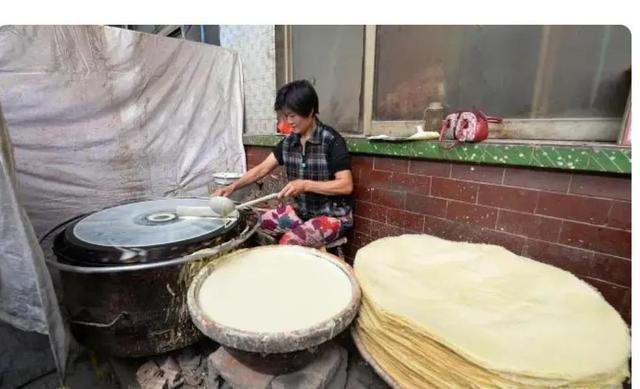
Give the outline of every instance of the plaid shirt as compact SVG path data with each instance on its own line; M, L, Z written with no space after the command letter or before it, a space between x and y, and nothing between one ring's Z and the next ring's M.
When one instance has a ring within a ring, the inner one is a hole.
M327 181L335 179L335 173L344 170L351 170L351 164L350 157L343 137L332 128L318 122L317 126L308 140L303 151L299 134L292 133L284 138L275 148L274 154L280 165L284 165L288 180L303 179L317 181ZM331 196L308 192L297 195L294 202L294 207L298 216L304 220L323 215L339 218L352 219L352 196Z

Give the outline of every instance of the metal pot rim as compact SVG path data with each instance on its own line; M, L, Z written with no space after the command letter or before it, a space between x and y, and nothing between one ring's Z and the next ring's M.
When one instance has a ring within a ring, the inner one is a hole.
M233 250L245 242L256 233L259 226L257 219L253 225L249 222L250 218L246 215L244 229L234 238L214 247L202 249L179 257L163 261L143 263L123 264L118 264L106 266L84 266L61 262L57 260L45 259L46 263L57 270L68 272L85 274L98 273L113 273L146 270L177 265L185 263L204 259L216 255L221 255ZM258 214L254 211L250 211L255 215Z

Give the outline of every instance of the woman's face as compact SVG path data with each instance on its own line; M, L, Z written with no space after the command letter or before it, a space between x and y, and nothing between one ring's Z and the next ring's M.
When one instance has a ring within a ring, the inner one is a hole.
M313 128L314 122L314 115L312 114L308 116L303 116L289 110L285 109L282 112L283 117L284 117L294 133L301 135L306 134L309 130Z

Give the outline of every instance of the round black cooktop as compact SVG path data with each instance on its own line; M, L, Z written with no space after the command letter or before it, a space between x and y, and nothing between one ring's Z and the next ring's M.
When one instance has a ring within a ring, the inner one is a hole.
M54 252L62 262L89 265L105 265L149 262L166 260L189 254L199 249L209 246L213 243L232 238L237 232L237 228L242 216L237 212L228 218L177 217L176 212L177 206L195 206L208 207L208 199L186 199L176 198L136 202L105 209L88 215L69 225L54 240Z

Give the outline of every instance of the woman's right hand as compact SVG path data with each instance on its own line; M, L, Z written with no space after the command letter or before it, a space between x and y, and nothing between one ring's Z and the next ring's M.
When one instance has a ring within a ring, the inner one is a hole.
M213 193L213 196L218 196L227 197L231 195L235 190L235 189L232 184L218 189Z

